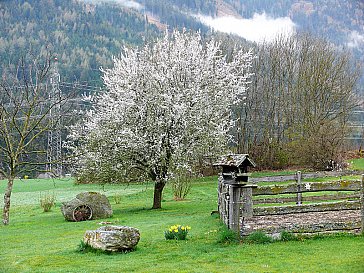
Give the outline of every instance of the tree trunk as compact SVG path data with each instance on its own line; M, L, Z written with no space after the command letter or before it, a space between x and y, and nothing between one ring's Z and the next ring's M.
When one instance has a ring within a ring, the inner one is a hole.
M162 196L162 192L164 187L166 183L164 181L158 180L155 183L154 192L154 196L153 205L152 209L159 209L161 208Z
M4 196L4 200L3 217L3 223L4 225L8 225L9 223L9 219L10 205L12 189L13 189L14 177L9 177L11 178L8 178L7 188L6 188Z

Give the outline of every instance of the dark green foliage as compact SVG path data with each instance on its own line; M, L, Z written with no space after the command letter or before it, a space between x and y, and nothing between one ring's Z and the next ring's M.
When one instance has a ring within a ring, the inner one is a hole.
M297 238L293 233L286 231L282 231L280 234L280 240L283 241L294 241L298 240L298 236Z
M273 242L273 239L269 236L263 232L259 231L252 233L245 238L244 242L254 244L265 244Z
M97 255L113 255L121 253L128 253L136 250L136 248L134 249L125 250L116 252L100 250L101 249L96 249L91 246L83 241L82 239L77 247L76 252L83 253L93 253Z
M113 252L100 250L101 249L96 249L92 247L88 244L87 244L82 239L77 247L76 252L85 253L92 253L100 255L101 254L105 254L109 255L114 253Z
M218 231L217 243L222 244L236 244L240 242L240 238L239 234L235 231L228 228L226 225L222 224L221 225Z
M76 252L80 252L84 253L93 252L97 250L93 248L88 244L86 244L82 239L77 247Z
M188 14L191 12L195 14L199 13L215 15L216 11L216 6L213 0L204 1L200 1L190 0L191 1L171 0L167 1L163 0L149 0L141 3L145 5L147 10L152 12L153 14L157 14L160 19L161 19L161 23L167 24L170 29L183 27L187 29L200 30L204 33L210 29L205 25L203 24L197 19Z
M58 56L60 73L64 82L86 81L93 86L101 86L99 66L107 67L111 65L113 55L119 54L122 44L131 44L138 45L142 44L144 39L155 35L159 32L154 25L146 24L144 15L134 10L125 8L120 5L102 4L95 5L81 1L32 0L24 1L18 0L14 1L0 1L0 59L3 60L0 65L0 75L6 72L4 66L7 62L18 59L22 52L32 48L32 52L43 52L47 47ZM69 86L60 86L64 89Z

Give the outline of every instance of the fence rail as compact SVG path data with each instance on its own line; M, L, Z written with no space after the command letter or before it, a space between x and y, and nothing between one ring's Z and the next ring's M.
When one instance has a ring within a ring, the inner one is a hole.
M309 182L302 184L292 183L294 184L285 185L263 186L253 189L253 196L264 195L275 195L279 194L300 193L314 192L329 191L360 191L360 180L347 181L343 181L321 182Z
M309 204L297 206L297 205L263 207L257 207L253 208L253 216L272 215L280 215L297 213L316 212L334 211L351 210L356 210L360 209L361 205L359 200L354 201L346 201L336 202L330 203L330 202L315 204Z
M294 232L302 231L307 232L333 232L353 230L364 232L364 174L360 180L346 180L323 182L302 182L302 180L308 176L297 172L297 174L289 177L285 176L284 181L295 179L296 183L285 185L261 186L259 187L253 184L240 185L225 183L223 176L219 176L218 197L218 204L220 216L224 223L230 228L239 230L244 235L249 234L249 230L254 230L254 224L267 231L272 230L284 229L284 225L279 223L285 221L284 217L288 217L287 229ZM257 204L272 203L277 203L296 202L297 205L271 206L257 206ZM311 204L302 204L309 201L320 201L319 203ZM282 182L275 179L270 178L270 182ZM285 194L295 194L296 196L284 197ZM271 227L274 221L279 227ZM270 217L280 217L277 221ZM312 193L307 196L301 194ZM237 215L236 211L240 211L240 215ZM321 192L318 196L313 194ZM329 216L330 212L335 216ZM307 216L307 222L303 221ZM255 222L254 223L254 219L259 219Z

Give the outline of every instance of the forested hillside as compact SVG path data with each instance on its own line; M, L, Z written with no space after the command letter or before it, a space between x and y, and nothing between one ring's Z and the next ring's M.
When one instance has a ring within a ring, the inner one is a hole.
M59 67L63 81L72 82L77 81L95 85L101 85L99 66L109 67L113 56L120 52L122 44L142 45L143 41L161 34L165 28L171 29L176 27L199 30L203 33L208 33L210 28L199 21L195 14L205 14L213 17L230 15L239 18L251 18L254 13L265 13L272 18L283 17L289 17L296 25L298 31L309 32L320 37L328 39L339 47L346 47L353 52L357 60L364 62L364 2L360 0L345 1L335 0L313 0L309 1L287 0L185 0L70 0L66 1L58 0L5 0L0 2L0 73L6 73L6 67L8 63L12 63L26 50L31 48L34 53L44 52L47 48L53 50L58 56L60 63ZM137 8L125 4L135 4Z
M289 17L296 25L298 31L307 32L329 40L339 47L349 47L353 52L357 58L364 62L364 2L360 0L345 1L339 0L278 0L274 1L268 0L208 0L204 1L198 0L154 0L150 1L140 0L135 0L141 4L146 3L146 9L159 17L162 22L172 27L186 25L186 14L196 14L200 13L214 17L229 15L240 18L251 18L256 13L265 13L272 18L283 17ZM184 19L178 19L178 13L184 15ZM190 20L198 20L191 17ZM167 12L173 10L172 14Z
M319 37L326 38L338 46L351 46L358 57L364 62L364 2L360 0L345 1L339 0L313 0L309 1L285 0L269 1L271 0L245 0L243 1L229 0L224 1L229 2L242 16L248 18L252 16L254 12L260 13L264 12L273 17L282 17L289 16L296 25L299 31L309 32ZM361 40L361 44L355 44L357 39Z
M44 52L49 49L57 55L60 62L59 68L61 73L62 81L72 82L77 81L83 82L100 81L99 66L111 66L112 56L120 52L121 45L125 43L132 44L142 44L144 37L154 36L157 30L153 25L147 24L143 15L132 9L124 8L118 5L103 4L97 5L89 4L81 1L45 0L11 1L0 1L0 69L4 74L8 63L13 63L25 51L31 48L34 53Z

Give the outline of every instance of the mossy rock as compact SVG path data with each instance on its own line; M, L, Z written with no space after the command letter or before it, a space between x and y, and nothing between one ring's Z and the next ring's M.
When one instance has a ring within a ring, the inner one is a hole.
M113 213L110 203L106 196L97 192L85 192L79 194L73 199L67 202L62 203L61 210L66 220L71 221L81 221L94 219L105 218L111 217Z

